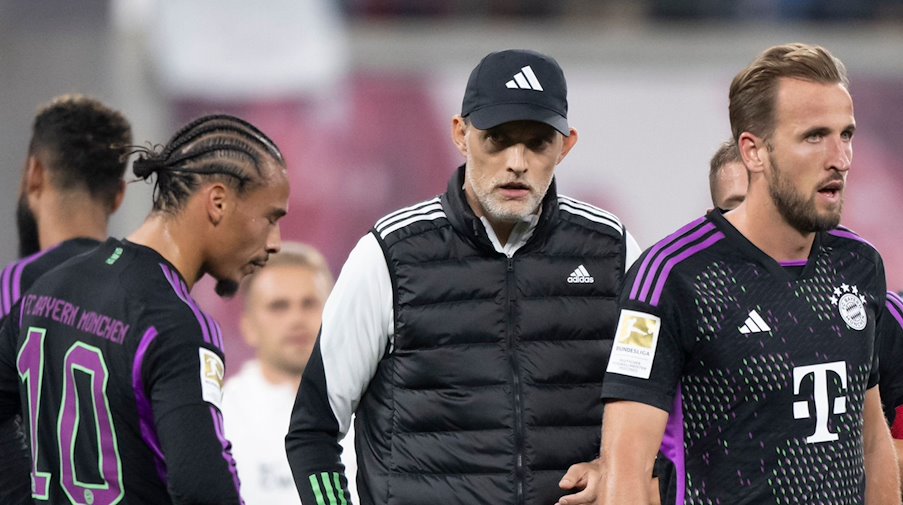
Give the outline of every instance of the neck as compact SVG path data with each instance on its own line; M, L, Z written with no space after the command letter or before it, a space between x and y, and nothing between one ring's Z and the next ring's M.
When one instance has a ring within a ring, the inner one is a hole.
M502 246L506 246L515 225L515 223L507 222L498 223L487 217L493 230L500 243Z
M186 225L183 215L172 215L156 212L151 214L143 224L127 238L131 242L151 248L161 255L176 268L185 280L190 291L202 275L202 251L198 248L199 242L196 236L190 232L194 227Z
M260 364L262 375L265 381L273 385L286 385L296 387L296 388L300 385L302 377L300 373L294 373L276 367L262 360L257 360Z
M748 197L743 203L725 216L730 223L758 248L777 262L799 261L808 259L815 237L815 232L802 232L793 227L783 218L771 199L752 199Z
M78 238L89 238L102 241L108 237L108 223L109 213L104 205L86 196L68 196L55 193L46 200L36 215L40 248L44 250L54 247L67 240Z

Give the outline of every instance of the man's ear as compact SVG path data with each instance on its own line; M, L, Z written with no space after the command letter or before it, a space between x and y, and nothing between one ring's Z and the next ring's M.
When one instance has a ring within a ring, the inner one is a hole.
M48 181L46 171L44 164L37 155L32 154L27 157L25 172L23 176L23 193L29 197L39 197L45 186Z
M463 117L459 115L455 115L452 119L451 126L451 136L454 144L461 154L466 157L467 155L467 149L466 134L469 127Z
M208 218L215 227L221 222L225 215L229 204L228 191L224 184L220 183L214 183L203 190Z
M743 132L739 137L737 143L740 154L744 164L751 173L758 173L764 171L765 165L765 153L768 149L766 140L749 132Z
M117 211L121 206L124 200L126 188L126 184L124 180L120 180L117 191L110 212L111 214Z
M574 128L570 128L569 135L567 136L562 136L563 140L563 147L561 153L558 158L556 164L560 164L570 151L576 144L578 140L579 136L577 130Z

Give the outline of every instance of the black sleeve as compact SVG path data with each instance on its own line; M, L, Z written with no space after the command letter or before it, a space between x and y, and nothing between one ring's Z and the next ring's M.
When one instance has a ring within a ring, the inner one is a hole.
M340 458L342 449L338 442L339 432L339 425L328 399L324 366L320 348L320 338L318 338L309 361L305 369L292 412L288 434L286 436L286 452L291 469L302 503L313 504L351 502L343 465Z
M17 415L0 423L0 503L8 505L32 505L30 481L31 464L22 417Z
M16 352L16 328L18 324L17 318L11 316L0 319L0 420L0 473L0 503L12 505L32 505L31 496L30 479L31 465L28 446L20 409L19 380L15 362ZM18 304L12 308L18 313Z
M903 405L903 361L903 300L893 292L887 292L884 310L880 315L876 324L876 329L879 376L878 386L884 412L889 424L893 425L897 408Z
M168 489L174 504L243 504L239 494L239 483L230 445L224 436L222 416L219 407L222 392L223 356L220 350L206 344L193 343L184 331L198 331L195 325L186 325L180 330L173 331L168 335L161 334L151 346L144 365L145 386L152 406L156 430L166 463Z
M672 308L681 295L675 292L679 287L677 282L666 283L659 302L655 305L632 299L629 295L641 264L642 257L633 264L624 283L619 301L620 313L612 349L603 382L602 397L608 400L629 400L651 405L667 412L671 411L681 374L688 345L681 337L679 311Z
M18 322L17 317L11 316L0 318L0 421L5 421L20 413L19 378L16 364L17 350L17 328ZM18 303L14 308L18 311Z

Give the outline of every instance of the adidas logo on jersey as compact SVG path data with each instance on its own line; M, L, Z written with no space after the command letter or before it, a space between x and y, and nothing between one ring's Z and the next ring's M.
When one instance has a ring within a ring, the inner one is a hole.
M540 92L544 91L531 67L529 65L521 68L521 71L514 75L513 78L506 83L506 87L512 89L518 89L540 91Z
M771 331L771 329L761 316L755 310L751 310L743 326L738 329L743 334L750 334Z
M568 276L567 281L569 283L594 283L594 279L589 273L583 265L581 264Z

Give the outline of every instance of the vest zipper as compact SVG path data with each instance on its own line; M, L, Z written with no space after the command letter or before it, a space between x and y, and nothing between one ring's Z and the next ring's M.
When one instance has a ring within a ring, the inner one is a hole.
M506 294L507 308L506 327L508 350L513 382L514 417L515 427L515 469L516 503L520 505L525 502L524 491L524 480L525 482L523 455L524 436L523 431L523 411L521 385L516 348L516 342L512 330L512 292L514 281L514 259L508 256L506 274Z

